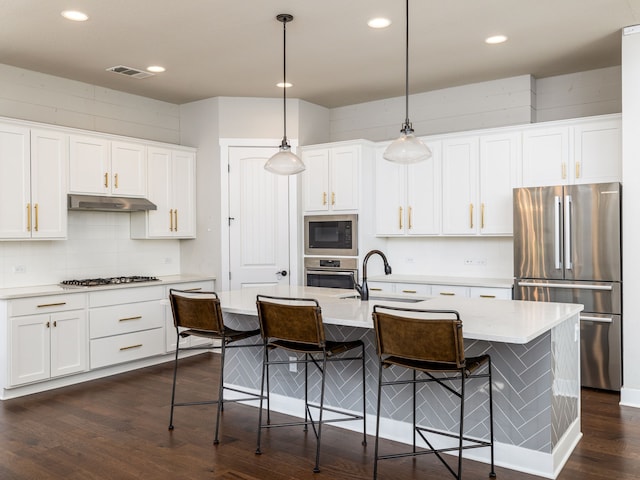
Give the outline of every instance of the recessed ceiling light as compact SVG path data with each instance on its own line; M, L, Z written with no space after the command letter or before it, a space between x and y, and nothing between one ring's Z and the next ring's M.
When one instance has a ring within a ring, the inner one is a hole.
M161 73L166 71L166 69L164 67L155 65L153 66L151 66L147 67L147 71L155 73Z
M291 88L293 86L292 84L288 82L284 83L283 82L279 82L279 83L275 85L280 88Z
M388 27L391 23L390 19L379 17L377 18L373 18L369 20L367 24L369 27L379 29Z
M485 39L486 44L496 44L503 43L507 41L507 37L504 35L494 35L496 36L491 36Z
M71 10L68 10L61 12L61 15L68 20L80 22L88 20L88 15L82 12L78 11Z

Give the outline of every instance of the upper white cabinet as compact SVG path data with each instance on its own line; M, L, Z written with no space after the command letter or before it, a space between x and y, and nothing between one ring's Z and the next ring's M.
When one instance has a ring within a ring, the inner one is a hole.
M60 132L3 124L0 128L0 219L0 239L56 239L65 238L67 230L66 183L67 136Z
M155 147L147 147L148 161L148 199L157 206L157 210L132 213L131 218L131 238L194 238L196 234L195 216L196 206L195 179L195 152L188 150L178 150Z
M146 181L147 167L145 145L136 143L111 140L105 138L81 135L70 135L69 168L69 192L82 194L142 197L146 196Z
M431 141L425 140L432 152L432 157L426 161L410 165L400 165L384 160L382 156L386 145L379 146L376 150L375 167L375 212L376 234L387 236L418 235L432 235L440 233L441 213L441 143L437 141Z
M351 211L359 209L360 165L364 147L360 143L344 142L339 144L308 147L302 149L302 159L306 167L302 175L303 185L304 211L309 212Z
M442 233L446 235L512 235L512 189L518 185L518 168L520 157L520 132L505 132L499 133L449 139L443 141L443 165L442 186L443 222Z
M523 132L522 186L538 186L621 181L621 122L619 114L605 117L573 120L526 127Z

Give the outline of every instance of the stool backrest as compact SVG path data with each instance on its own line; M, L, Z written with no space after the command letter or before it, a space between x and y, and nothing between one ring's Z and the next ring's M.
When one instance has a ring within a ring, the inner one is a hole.
M461 368L465 365L462 325L458 312L451 310L423 310L388 307L375 305L373 311L373 321L376 334L378 354L381 357L393 356L420 361L441 363Z
M325 336L320 306L315 299L306 299L257 295L257 307L262 339L279 339L321 346L325 346Z
M169 296L174 322L174 326L189 329L202 330L223 333L224 329L223 317L219 298L215 292L189 291L170 289Z

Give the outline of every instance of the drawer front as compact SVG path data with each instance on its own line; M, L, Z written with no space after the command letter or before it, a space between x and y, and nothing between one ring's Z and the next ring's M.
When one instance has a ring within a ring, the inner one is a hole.
M432 285L432 296L445 296L468 297L469 295L469 287L456 285Z
M395 293L400 294L411 296L412 295L427 296L431 296L431 286L424 284L400 283L395 283Z
M208 281L202 281L182 283L168 285L166 288L166 297L168 298L169 293L170 289L182 290L193 291L214 291L214 282L210 280Z
M52 295L37 297L22 298L9 301L9 317L64 311L84 309L86 305L86 294L82 293L77 294L59 295Z
M150 287L124 287L96 292L89 292L89 306L90 308L138 302L142 302L154 300L160 300L163 296L163 287L159 285Z
M389 282L367 282L369 290L370 295L379 295L383 293L387 294L388 293L394 293L394 284Z
M487 287L470 287L470 297L473 298L501 299L512 299L512 289L505 288Z
M117 335L156 328L163 326L164 316L164 310L159 299L154 301L143 302L90 309L89 314L90 338L94 339L113 335Z
M90 340L90 366L93 369L136 360L152 356L159 355L164 353L164 329L160 328L98 339Z

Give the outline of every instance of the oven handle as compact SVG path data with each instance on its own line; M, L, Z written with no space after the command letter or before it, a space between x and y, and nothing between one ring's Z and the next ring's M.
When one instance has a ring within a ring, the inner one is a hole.
M343 270L334 271L330 270L313 270L307 269L306 274L321 275L335 275L354 276L355 279L355 277L356 271L350 270L347 271Z

